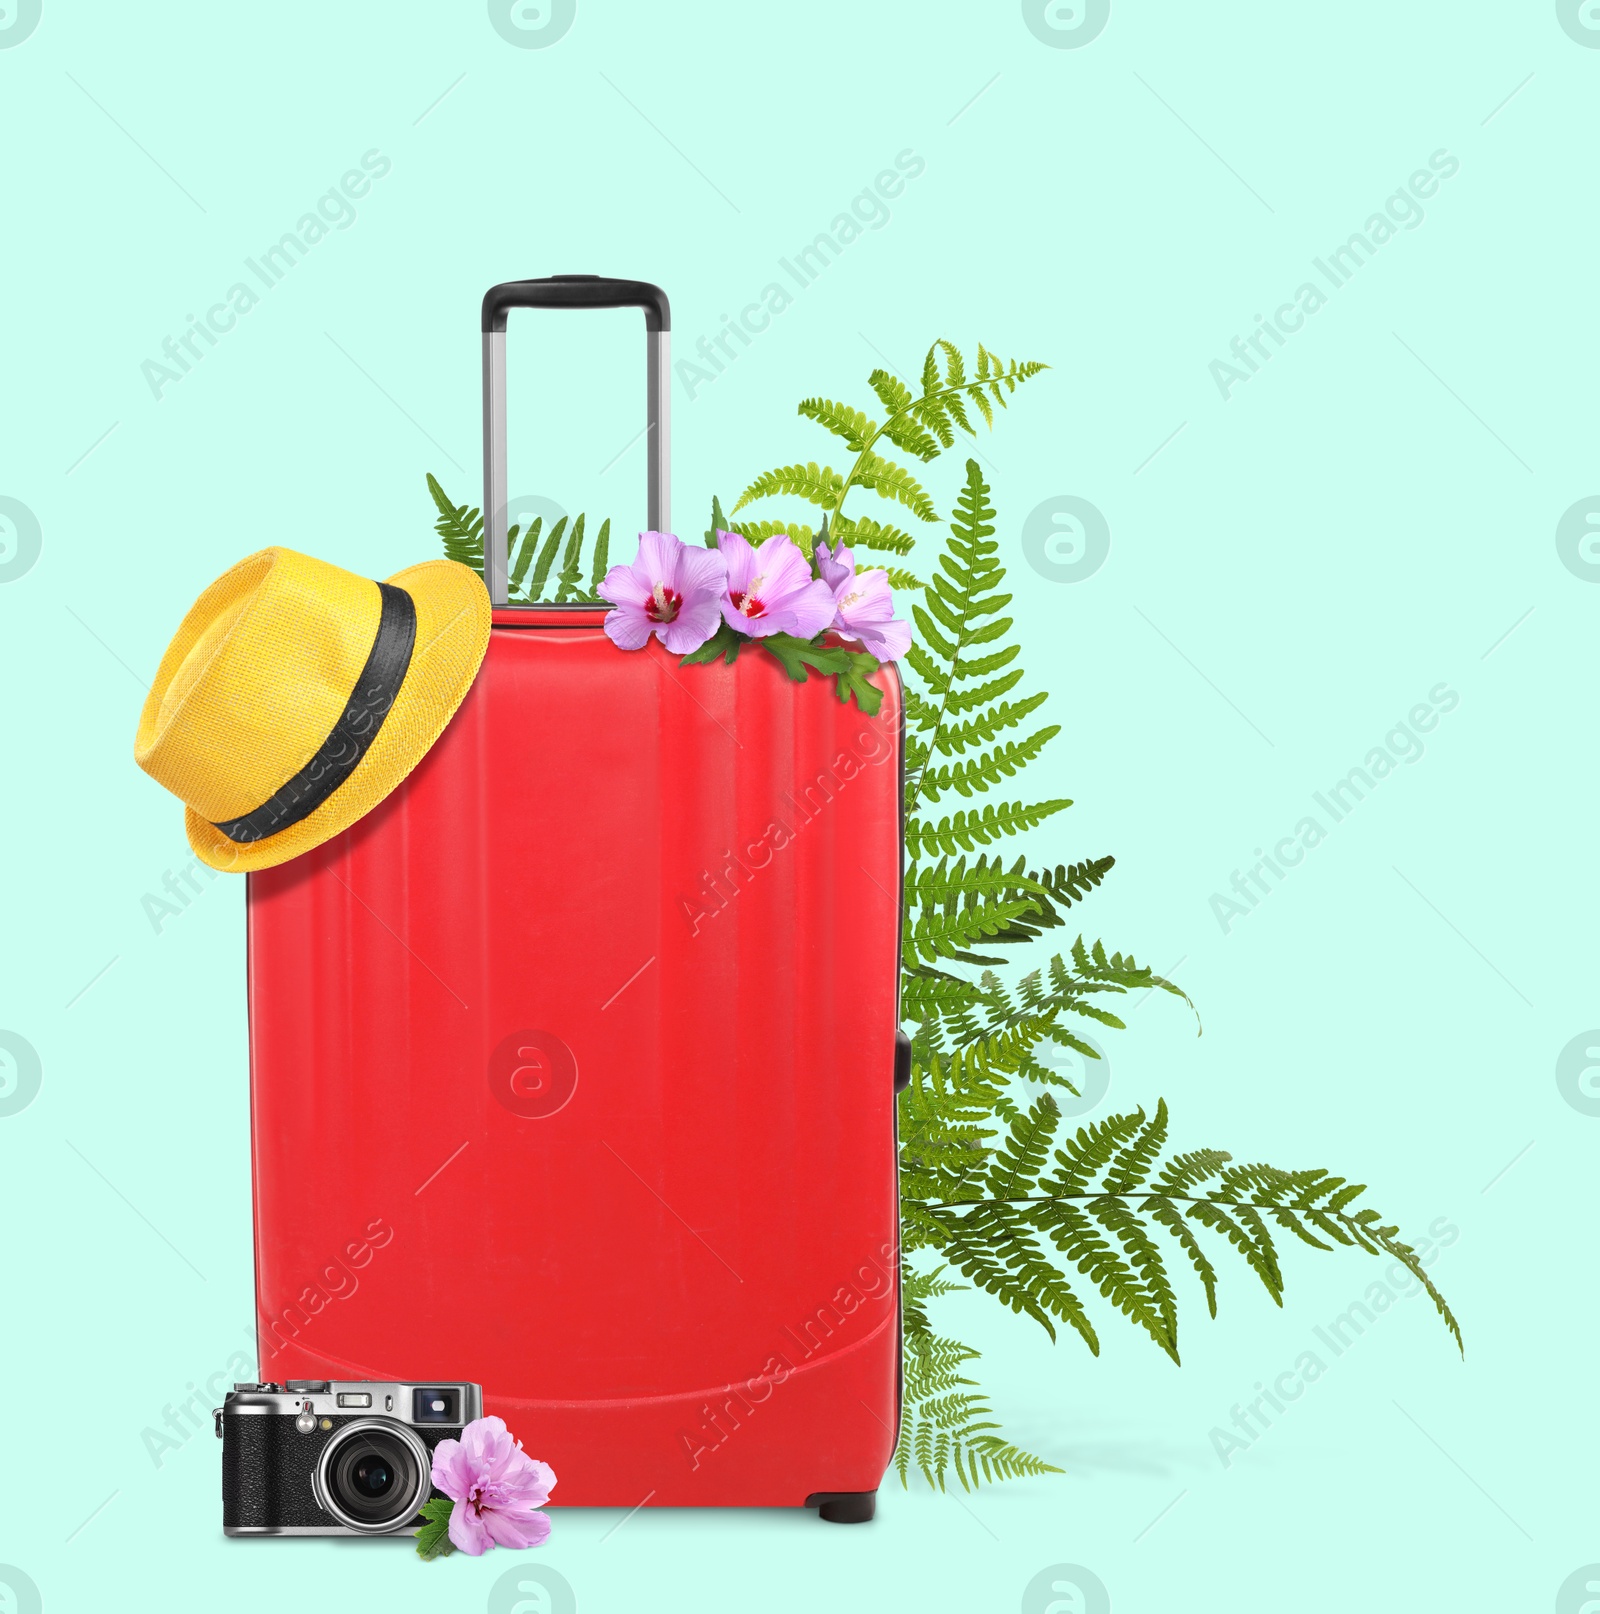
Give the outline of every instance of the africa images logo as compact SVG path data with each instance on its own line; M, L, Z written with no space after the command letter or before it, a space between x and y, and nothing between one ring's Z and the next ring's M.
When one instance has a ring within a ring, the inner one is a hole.
M42 532L38 520L32 511L19 500L0 495L0 584L16 581L32 569L42 550Z
M1275 308L1270 319L1258 312L1254 315L1255 327L1247 337L1232 336L1228 357L1211 360L1208 369L1224 402L1229 400L1234 389L1252 379L1292 335L1303 329L1309 318L1327 306L1334 292L1347 284L1400 229L1411 231L1423 224L1427 211L1421 204L1438 194L1441 184L1459 173L1460 161L1442 147L1430 155L1427 168L1419 168L1368 217L1362 229L1352 232L1341 245L1311 260L1317 277L1300 283L1291 296Z
M1071 50L1082 48L1097 39L1109 20L1111 0L1022 0L1022 16L1029 31L1040 42L1054 49Z
M1558 521L1555 538L1558 555L1564 567L1574 576L1585 582L1600 582L1600 496L1589 496L1577 501L1566 510Z
M561 40L571 28L576 16L576 0L488 0L488 17L491 25L501 39L519 49L536 50L548 48Z
M1588 49L1600 49L1600 0L1556 0L1555 11L1561 28L1572 41Z
M42 15L42 0L0 0L0 50L14 48L27 40L37 27Z
M244 278L237 281L199 318L192 312L185 315L186 327L178 337L165 336L158 357L142 360L140 369L157 403L167 387L183 380L223 336L237 328L240 318L253 310L332 230L344 231L356 222L359 213L353 203L368 195L374 184L392 172L392 161L375 147L362 156L359 168L351 168L304 213L295 226L255 257L244 258L244 266L261 291Z

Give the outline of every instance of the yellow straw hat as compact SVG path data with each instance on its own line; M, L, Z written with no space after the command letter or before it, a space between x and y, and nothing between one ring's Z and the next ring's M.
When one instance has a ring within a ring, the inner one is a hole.
M188 840L201 860L217 869L243 872L275 866L332 838L367 814L404 780L440 735L474 681L488 642L491 618L489 595L476 572L449 559L409 567L381 584L286 548L272 547L245 558L205 590L186 616L164 655L141 715L136 742L137 764L185 803Z

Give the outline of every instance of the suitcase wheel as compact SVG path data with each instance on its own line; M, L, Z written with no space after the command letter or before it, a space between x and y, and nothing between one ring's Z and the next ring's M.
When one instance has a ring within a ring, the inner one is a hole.
M828 1522L851 1524L871 1521L875 1516L876 1491L814 1493L806 1499L805 1506L818 1508L820 1518Z

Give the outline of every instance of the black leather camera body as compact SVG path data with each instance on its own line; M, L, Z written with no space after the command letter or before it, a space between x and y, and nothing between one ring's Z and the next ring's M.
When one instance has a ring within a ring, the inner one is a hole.
M223 1524L226 1535L380 1535L404 1533L422 1525L421 1506L436 1494L429 1477L434 1449L445 1438L458 1438L466 1424L481 1416L481 1388L474 1384L289 1381L282 1386L273 1383L237 1385L213 1416L222 1443Z

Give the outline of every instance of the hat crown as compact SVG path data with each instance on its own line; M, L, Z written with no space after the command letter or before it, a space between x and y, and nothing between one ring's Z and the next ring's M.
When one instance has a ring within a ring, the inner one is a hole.
M327 739L345 709L373 646L381 611L380 587L368 579L285 547L272 547L245 558L206 589L186 616L163 658L140 718L135 757L141 767L207 821L220 824L252 812L303 769Z

